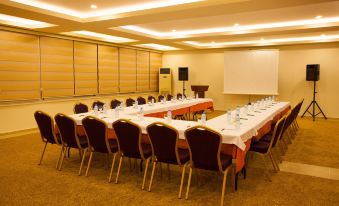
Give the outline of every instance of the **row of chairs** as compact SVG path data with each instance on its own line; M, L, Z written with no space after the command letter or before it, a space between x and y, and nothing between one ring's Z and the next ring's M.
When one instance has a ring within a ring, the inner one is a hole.
M74 112L75 114L88 112L89 110L88 106L86 104L82 103L76 103L74 107ZM113 99L110 103L110 108L113 109L114 109L122 103L122 102L116 99ZM159 102L166 98L167 101L169 101L173 99L173 96L169 94L169 95L166 96L160 95L157 97L158 101ZM102 108L105 103L101 101L94 101L92 104L92 108L96 107L94 106L96 105L100 108ZM131 98L127 98L125 102L126 106L132 106L135 102L135 100ZM137 100L139 105L143 105L147 103L145 98L141 97L138 97ZM153 100L154 102L158 102L157 101L155 97L150 95L147 99L149 103L150 102ZM178 93L177 96L178 99L183 98L181 97L185 96L180 93Z
M118 183L121 169L122 161L124 157L139 159L146 162L142 184L142 189L145 189L146 180L148 175L148 169L150 162L152 165L151 175L147 191L151 191L154 178L155 168L158 163L164 163L178 165L181 170L181 178L178 197L181 198L185 178L186 168L189 167L188 181L185 198L188 199L188 196L191 182L192 172L194 168L216 171L220 171L223 175L221 205L223 205L227 175L232 166L232 156L221 154L222 136L217 132L202 126L193 127L186 130L185 135L188 145L188 149L178 148L177 144L179 140L179 136L178 131L170 126L160 122L153 123L147 127L150 144L144 142L142 138L141 128L137 125L125 119L120 119L114 122L112 126L116 135L116 139L109 138L108 133L108 125L98 118L89 116L83 119L82 122L86 135L82 135L77 132L77 126L75 120L65 115L60 113L55 116L55 120L58 133L55 132L54 121L52 117L41 111L37 111L34 115L40 130L42 140L45 144L39 164L41 163L48 143L61 145L61 151L58 159L56 168L61 171L66 154L67 148L74 148L78 149L81 156L81 162L78 174L81 175L87 153L90 153L85 176L88 176L94 153L99 152L113 155L108 181L111 182L116 158L120 158L114 183Z
M271 181L267 164L265 158L267 155L270 159L274 170L276 172L280 171L279 163L282 163L282 157L286 152L288 148L288 144L292 142L298 130L299 126L297 122L297 117L299 113L302 106L304 100L301 100L299 103L285 114L275 123L270 132L263 136L260 140L256 142L252 142L248 154L252 152L258 154L261 156L266 170L267 180ZM246 160L246 164L248 164L248 155Z

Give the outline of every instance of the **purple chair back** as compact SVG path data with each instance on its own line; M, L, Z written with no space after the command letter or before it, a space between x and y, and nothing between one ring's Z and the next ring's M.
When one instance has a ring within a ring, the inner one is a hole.
M143 158L141 152L141 130L138 126L133 123L129 121L124 119L120 119L120 120L115 121L112 126L115 132L118 142L119 150L124 156L136 158Z
M41 111L36 111L34 114L35 119L37 123L43 142L48 142L54 144L59 144L54 132L54 123L52 118L47 114Z
M107 137L107 127L106 123L101 120L91 116L87 116L89 117L85 117L82 121L82 123L84 127L87 138L88 144L89 144L89 148L93 151L104 153L108 153L110 151L108 142Z
M271 140L272 142L272 147L275 147L276 143L280 140L284 126L286 120L286 116L284 116L280 118L275 125L272 136Z
M97 108L102 108L105 103L100 101L94 101L92 104L92 110L95 106L96 105L99 107Z
M152 124L147 127L147 132L149 136L151 142L153 154L159 162L163 162L173 164L181 164L178 155L177 147L176 146L178 138L178 134L177 130L166 125L163 123L157 122Z
M185 131L185 136L188 143L190 154L191 161L190 164L197 168L211 170L222 171L220 160L220 151L221 147L222 139L221 135L214 131L202 126L196 126Z
M286 117L285 122L282 130L282 134L280 135L284 135L284 134L286 130L289 126L289 122L290 124L293 120L293 114L291 110L284 116L286 116L285 119Z
M139 105L147 104L146 103L146 99L142 97L138 97L137 100Z
M167 101L168 101L172 100L173 96L170 94L168 94L167 97Z
M149 97L148 95L148 102L151 102L153 98L154 103L155 101L156 103L156 98L150 95Z
M159 95L158 98L158 102L162 102L160 101L165 98L163 95Z
M134 99L129 98L127 99L126 100L126 106L133 106L133 105L135 101Z
M76 126L76 122L71 118L66 116L66 115L59 113L55 116L55 121L59 130L62 142L65 144L69 147L77 148L81 148L79 143L77 139Z
M88 112L88 106L85 104L81 103L77 103L74 105L74 109L73 110L75 114L84 113Z
M112 110L113 109L114 109L121 104L121 101L120 101L116 99L112 100L110 104Z

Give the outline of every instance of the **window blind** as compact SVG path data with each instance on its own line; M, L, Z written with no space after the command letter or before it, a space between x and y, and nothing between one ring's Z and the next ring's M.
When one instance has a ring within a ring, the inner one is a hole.
M37 36L5 31L0 31L0 101L15 100L38 99L40 98L40 67L39 44L39 40Z

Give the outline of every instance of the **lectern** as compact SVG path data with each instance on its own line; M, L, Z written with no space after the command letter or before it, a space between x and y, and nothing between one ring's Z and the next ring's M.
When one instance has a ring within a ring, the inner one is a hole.
M191 85L192 92L193 90L194 92L195 97L198 93L198 97L201 98L205 98L205 92L208 91L209 86L207 85Z

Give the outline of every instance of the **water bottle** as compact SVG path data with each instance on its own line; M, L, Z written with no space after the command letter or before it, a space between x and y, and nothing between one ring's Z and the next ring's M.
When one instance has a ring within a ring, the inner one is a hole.
M240 108L239 105L236 109L236 115L240 115Z
M124 111L124 104L122 102L119 107L121 111Z
M116 107L114 110L115 113L113 114L115 114L115 118L119 118L119 107Z
M195 97L197 100L199 98L199 94L197 93Z
M169 123L172 119L172 114L171 110L168 110L167 115L167 120Z
M206 123L206 115L204 110L201 116L201 122L204 126Z
M155 102L153 98L151 100L152 106L153 106Z
M94 111L94 115L97 115L98 113L98 106L96 104L93 109Z
M103 106L103 113L106 114L107 114L107 105L105 103Z
M143 107L140 107L139 114L139 120L143 120L144 114Z
M232 117L231 111L227 111L227 122L230 123L231 123Z
M240 127L240 116L237 112L236 116L235 127L237 129L241 128Z

